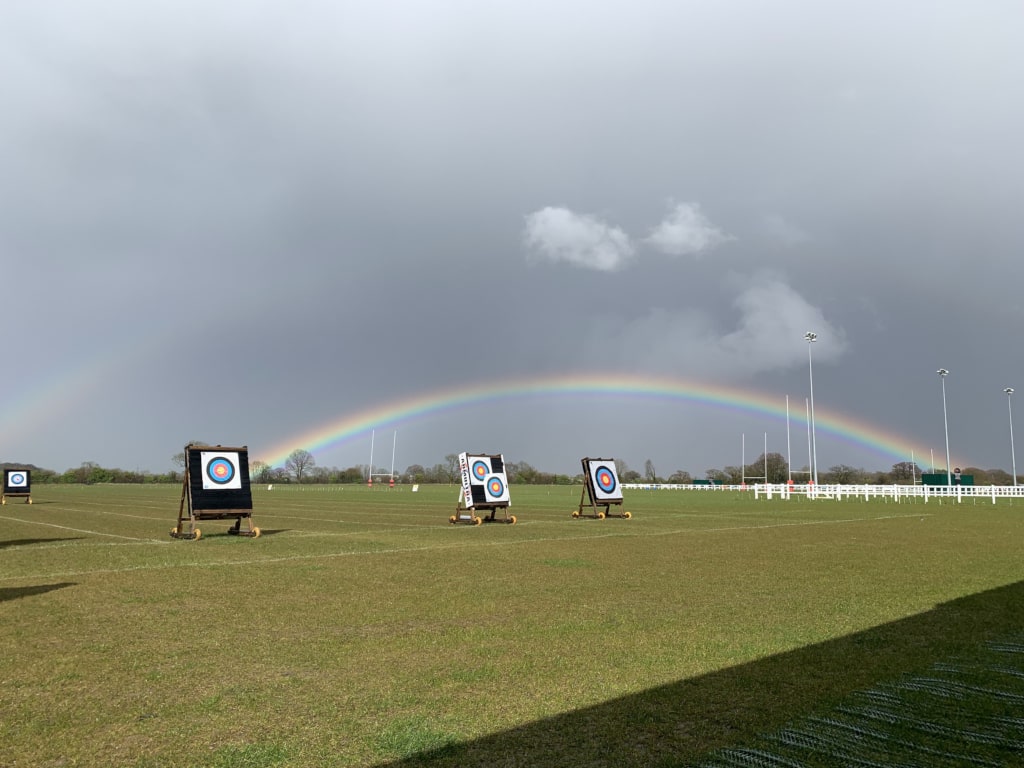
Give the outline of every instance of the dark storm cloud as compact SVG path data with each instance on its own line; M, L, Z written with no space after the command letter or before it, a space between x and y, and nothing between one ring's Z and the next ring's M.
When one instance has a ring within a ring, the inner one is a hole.
M61 469L84 460L160 469L187 438L270 444L352 411L467 382L575 370L668 374L803 400L808 388L807 329L820 334L813 352L816 402L943 449L937 367L947 367L952 452L980 466L1007 466L1005 386L1024 387L1014 349L1024 315L1019 289L1024 236L1016 207L1024 189L1019 143L1024 107L1015 94L1024 61L1018 42L1024 14L1018 3L607 2L521 3L147 3L82 1L7 4L0 12L0 95L6 110L0 129L0 256L5 286L7 334L26 341L24 368L0 384L1 456ZM543 467L575 472L577 440L602 440L551 403L506 406L507 419L483 423L470 412L411 424L406 463L431 464L473 439ZM634 467L651 457L664 472L736 463L740 431L771 430L778 451L782 426L694 407L653 414L626 400L602 412ZM820 462L870 464L889 460L825 438ZM365 463L361 444L320 457L328 464Z

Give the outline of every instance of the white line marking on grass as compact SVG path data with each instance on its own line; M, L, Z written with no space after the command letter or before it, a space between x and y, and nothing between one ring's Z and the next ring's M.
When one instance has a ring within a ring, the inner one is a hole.
M215 567L275 564L296 561L379 555L402 554L420 552L552 542L593 540L620 537L642 538L686 533L697 534L743 530L756 530L796 526L859 522L898 518L921 517L917 514L913 514L828 521L811 521L800 523L778 523L760 526L747 526L697 530L685 529L663 532L609 532L578 536L558 536L504 541L473 541L411 547L396 547L362 551L304 554L242 560L171 563L132 566L112 569L100 569L0 577L0 581L42 579L75 576L100 575L186 567ZM152 540L156 543L167 544L171 542ZM137 541L151 541L144 538Z
M0 516L0 519L9 521L55 528L69 531L129 540L139 542L155 543L165 545L171 543L161 540L157 540L138 537L127 536L65 526L33 520L26 520L15 518Z

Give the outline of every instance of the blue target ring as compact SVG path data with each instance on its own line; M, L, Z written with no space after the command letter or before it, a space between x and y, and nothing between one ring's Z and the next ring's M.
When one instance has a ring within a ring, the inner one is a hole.
M490 472L490 468L487 463L481 460L476 460L472 466L472 475L479 481L483 481Z
M18 486L23 485L26 481L26 477L21 473L12 473L10 476L10 484L13 486Z
M224 485L230 483L235 475L235 467L230 461L222 457L217 457L208 463L206 469L206 473L209 480L214 483L220 485Z
M499 476L492 476L487 482L486 486L488 494L494 498L499 498L503 496L505 491L505 485Z
M602 466L597 469L595 473L595 480L600 491L607 494L612 493L616 488L617 484L615 474L607 467Z

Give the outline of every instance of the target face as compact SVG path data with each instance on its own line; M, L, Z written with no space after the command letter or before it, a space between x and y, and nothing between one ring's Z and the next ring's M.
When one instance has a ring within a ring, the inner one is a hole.
M216 490L241 489L242 485L239 469L239 457L237 453L201 452L202 486L204 490Z
M478 459L473 460L471 468L471 474L474 481L482 483L486 481L487 477L491 472L490 463L484 459Z
M12 470L7 472L7 487L13 489L24 489L28 487L29 481L27 472L22 470Z
M614 463L595 463L590 465L589 470L593 485L595 500L620 500L622 496L616 469Z
M507 488L504 478L500 475L494 474L487 478L485 484L488 499L492 501L503 501L508 499Z

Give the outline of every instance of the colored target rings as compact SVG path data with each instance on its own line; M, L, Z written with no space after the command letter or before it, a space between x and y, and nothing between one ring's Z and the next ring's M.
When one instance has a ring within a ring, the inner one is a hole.
M487 492L491 498L498 499L504 496L505 492L505 485L501 477L493 474L486 483Z
M9 475L9 485L12 487L17 487L24 486L27 480L25 474L18 472L14 472Z
M599 490L606 494L611 494L616 490L617 484L615 473L607 467L602 466L598 468L594 474L595 481Z
M485 480L490 471L490 467L487 462L478 459L472 463L472 474L475 480L482 482Z
M216 457L208 462L206 469L206 474L209 480L218 485L225 485L230 484L235 477L236 471L234 464L224 457Z

